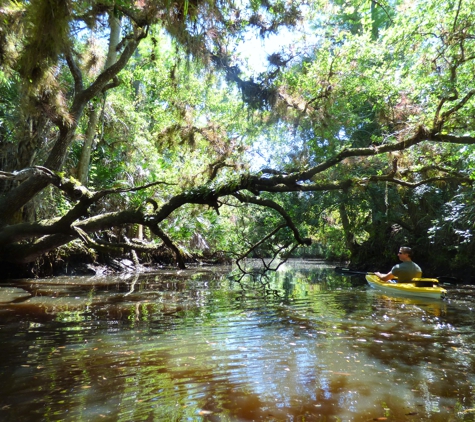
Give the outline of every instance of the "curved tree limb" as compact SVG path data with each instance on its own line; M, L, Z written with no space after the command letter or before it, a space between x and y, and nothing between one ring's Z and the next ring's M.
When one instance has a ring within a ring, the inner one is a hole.
M289 215L282 206L271 200L254 197L252 197L238 193L232 195L237 198L240 202L251 203L264 207L273 209L279 213L284 219L286 223L285 226L289 227L292 231L295 238L298 244L307 246L311 245L311 238L302 238L297 228Z
M152 225L154 226L149 226L151 231L159 237L165 244L167 246L174 252L177 263L180 269L185 269L186 267L183 255L179 249L162 229L156 225Z
M151 212L141 209L132 209L89 217L88 208L106 195L135 191L158 186L166 182L156 182L141 186L129 188L108 189L96 192L92 192L75 181L61 177L45 167L36 167L15 173L1 172L0 177L16 180L22 180L27 177L18 187L26 190L30 180L41 178L45 184L52 184L77 202L64 216L43 221L0 227L0 250L1 260L17 260L23 262L28 262L46 252L78 237L78 228L87 233L98 232L113 226L132 224L141 224L148 227L172 249L180 266L184 268L184 259L180 251L170 238L159 228L159 224L176 210L187 204L203 204L214 208L218 207L221 199L227 196L233 196L242 202L247 202L273 209L283 217L287 226L291 229L298 244L306 244L307 240L300 237L297 229L283 208L273 201L256 197L260 192L279 193L279 192L345 190L353 186L364 186L370 183L387 182L412 188L434 182L443 182L472 183L470 177L451 171L439 166L430 166L419 169L419 173L430 171L437 171L445 174L422 178L415 181L408 181L406 177L413 172L406 171L403 178L397 176L397 162L393 161L390 171L385 175L379 175L335 181L309 182L315 176L336 165L346 158L356 156L370 156L398 150L403 150L424 140L463 144L475 143L475 138L444 135L432 135L420 127L415 135L406 140L396 143L367 148L355 148L343 150L339 154L308 170L286 174L267 170L256 175L249 174L243 175L232 181L205 185L176 195L160 206L156 204ZM29 239L35 239L28 243L16 243ZM246 190L255 196L244 194Z

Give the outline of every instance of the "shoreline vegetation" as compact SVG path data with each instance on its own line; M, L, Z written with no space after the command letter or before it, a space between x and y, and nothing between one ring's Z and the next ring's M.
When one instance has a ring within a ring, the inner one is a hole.
M133 258L124 254L99 254L91 250L79 247L75 245L66 245L34 262L26 265L0 263L0 284L5 280L22 278L31 279L66 276L99 276L130 273L143 273L174 269L179 270L173 253L167 249ZM329 259L323 256L305 255L295 256L288 259L306 262L322 262L335 264L334 272L352 277L360 276L366 272L387 267L390 263L359 265L352 265L350 261ZM447 266L424 265L424 276L438 278L442 283L455 284L475 284L475 278L470 270L448 270ZM193 269L201 267L210 267L233 264L234 260L222 252L212 252L207 251L187 254L185 259L186 269Z
M100 276L134 272L144 273L164 269L174 268L178 269L174 255L165 250L148 254L140 258L133 259L125 255L98 254L94 251L71 247L67 245L49 253L32 263L19 265L19 264L0 263L0 285L2 280L21 278L39 278L61 276L95 275ZM198 254L188 255L185 261L187 267L204 266L211 266L227 264L231 264L232 261L221 253Z

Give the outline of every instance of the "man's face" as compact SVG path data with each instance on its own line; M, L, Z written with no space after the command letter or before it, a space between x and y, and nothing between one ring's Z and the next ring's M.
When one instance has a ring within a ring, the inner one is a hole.
M408 256L408 254L400 250L399 249L398 256L401 261L402 261L406 260Z

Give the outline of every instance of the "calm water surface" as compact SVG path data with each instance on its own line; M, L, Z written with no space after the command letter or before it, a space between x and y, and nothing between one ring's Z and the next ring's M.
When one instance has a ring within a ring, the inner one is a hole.
M34 280L18 280L0 285L0 338L2 353L0 368L0 421L384 421L475 421L475 311L475 290L470 286L449 287L449 300L433 301L388 297L366 286L364 279L338 276L329 264L301 262L288 263L273 277L272 286L279 294L261 295L243 291L227 277L229 269L223 268L165 272L136 276L97 278L75 277Z

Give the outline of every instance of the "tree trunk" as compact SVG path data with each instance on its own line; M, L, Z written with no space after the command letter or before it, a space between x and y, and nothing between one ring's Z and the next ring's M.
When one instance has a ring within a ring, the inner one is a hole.
M351 226L347 212L346 207L342 200L339 205L339 210L340 216L342 223L343 228L346 247L349 249L351 256L354 256L356 251L356 244L353 231L352 232Z
M88 185L89 172L90 158L92 153L95 136L96 132L96 128L100 113L100 109L96 103L90 111L88 126L86 132L83 146L81 152L81 154L77 169L77 178L84 187Z
M99 104L94 104L91 109L86 133L77 170L77 179L86 187L88 183L89 169L91 155L94 149L94 142L97 125L101 111ZM120 41L120 32L121 20L115 17L113 12L109 12L109 18L110 32L108 53L105 65L105 70L117 62L117 46Z
M113 65L103 71L89 87L84 90L81 72L68 51L66 55L66 59L75 80L75 94L70 111L71 121L65 123L58 115L57 123L59 130L58 137L44 166L53 171L60 171L67 156L69 147L75 135L78 123L88 102L112 85L112 81L126 65L142 39L147 35L145 31L139 30L126 44L120 57ZM0 227L9 224L15 213L27 203L38 193L50 184L51 178L47 177L38 177L36 178L29 178L0 198Z
M18 145L18 149L16 166L16 170L20 170L32 166L41 140L43 137L46 126L46 120L44 116L39 116L35 117L33 116L27 119L27 128L20 133L20 141ZM7 170L13 170L12 168Z
M41 144L47 124L44 114L38 116L32 116L28 118L26 124L28 126L20 130L17 157L15 165L15 168L8 169L9 171L18 170L30 167L34 164L36 154ZM30 201L17 211L16 215L13 218L14 221L19 222L34 221L36 214L36 206L35 201Z

